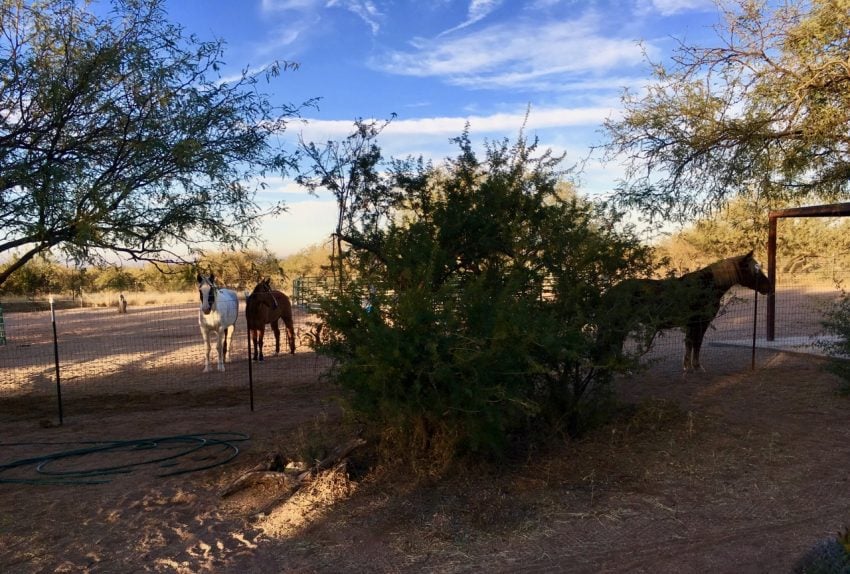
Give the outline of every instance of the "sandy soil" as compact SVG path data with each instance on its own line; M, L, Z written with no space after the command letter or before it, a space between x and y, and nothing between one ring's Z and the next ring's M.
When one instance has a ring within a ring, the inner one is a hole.
M352 436L342 421L333 388L319 377L324 365L311 352L277 356L256 368L255 411L250 411L244 386L229 386L221 373L199 378L197 354L185 374L193 384L178 384L184 371L161 371L163 383L150 390L151 372L118 372L123 388L107 394L70 393L63 426L57 425L54 402L0 393L0 463L34 460L0 472L0 571L6 573L99 572L238 573L295 572L653 572L788 572L798 556L818 541L850 525L847 461L850 457L850 399L837 393L842 382L824 370L824 358L772 350L758 350L755 369L750 370L751 352L745 348L708 345L702 358L708 373L680 374L678 352L660 355L648 371L618 381L617 394L625 407L613 422L585 437L497 468L476 469L437 484L419 484L356 467L329 473L287 501L282 484L266 481L224 498L221 494L228 485L272 451L292 460L314 460ZM37 472L38 461L46 454L84 448L106 441L198 436L225 438L240 451L232 460L230 447L197 450L170 466L139 463L163 456L152 445L66 458L41 470L96 469L130 463L129 472L114 475L92 474L99 484L30 484L23 481L58 478ZM241 373L248 367L244 356L235 359L228 372ZM168 476L158 475L202 466L212 468Z
M228 464L175 476L159 477L162 467L139 467L104 484L72 485L0 484L0 568L4 572L687 572L785 572L810 545L850 523L847 465L850 448L847 399L835 394L840 382L822 370L823 359L778 352L759 352L757 369L749 371L749 352L709 347L705 362L716 366L713 372L682 376L673 360L659 362L648 372L618 383L623 403L632 405L616 421L588 437L507 467L474 472L434 485L417 485L372 474L333 474L288 502L264 508L283 492L279 485L265 482L224 499L219 493L234 479L272 450L299 459L318 445L343 440L332 388L312 375L256 389L266 397L252 413L244 403L211 390L179 395L182 403L100 399L99 412L74 416L60 428L16 410L16 405L0 401L0 459L7 462L80 447L83 442L225 432L248 434L251 440L236 443L241 453ZM31 465L5 471L0 477L25 479L40 478ZM114 454L79 462L88 469L113 464ZM267 364L315 360L308 354L275 358Z

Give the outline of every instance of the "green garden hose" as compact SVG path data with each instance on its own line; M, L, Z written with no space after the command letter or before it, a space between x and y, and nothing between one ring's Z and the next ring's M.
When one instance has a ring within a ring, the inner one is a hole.
M0 483L43 484L102 484L110 481L112 476L130 473L135 468L147 465L156 465L165 470L156 475L160 477L173 476L208 469L228 463L238 455L239 449L234 443L249 440L249 435L235 432L220 432L216 433L179 435L129 440L87 442L90 446L55 452L44 455L25 458L0 464ZM87 468L62 469L58 467L64 462L73 461L78 464L86 456L120 453L139 453L141 460ZM2 473L18 468L24 476L4 477ZM192 462L201 464L191 465L184 460L192 454ZM39 476L33 477L25 476L28 471ZM14 445L0 443L0 447Z

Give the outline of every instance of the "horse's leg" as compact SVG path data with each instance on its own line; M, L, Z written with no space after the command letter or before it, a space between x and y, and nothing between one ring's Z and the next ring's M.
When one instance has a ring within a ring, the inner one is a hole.
M210 363L211 343L209 333L206 329L202 327L201 329L202 337L204 341L205 345L205 366L203 372L210 372Z
M710 324L710 321L705 321L698 326L695 333L695 337L693 342L692 361L692 366L694 370L704 370L700 363L700 354L701 346L703 342L705 334Z
M280 350L280 332L279 323L277 319L270 323L275 339L275 355L279 354Z
M224 362L229 362L229 352L232 347L232 339L235 329L235 325L231 325L225 329L225 338L223 348Z
M291 316L283 317L287 334L288 341L291 355L295 353L295 337L294 326L293 321Z
M693 341L693 335L692 328L689 327L685 333L685 348L683 360L683 372L690 372L693 368L693 363L692 359L694 346Z
M254 361L258 361L257 337L257 331L254 329L249 329L249 333L252 346L252 357Z
M217 342L216 344L218 356L218 371L225 371L224 361L224 357L226 350L226 330L219 328L217 332Z
M262 325L257 331L259 335L258 338L258 346L259 348L258 361L264 361L263 348L264 343L264 339L265 325Z

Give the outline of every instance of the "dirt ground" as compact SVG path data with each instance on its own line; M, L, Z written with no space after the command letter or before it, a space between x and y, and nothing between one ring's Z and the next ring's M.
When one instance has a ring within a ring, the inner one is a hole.
M181 391L159 402L139 394L84 399L86 408L71 402L74 414L61 427L12 399L0 398L0 463L30 459L103 441L241 432L251 440L233 440L240 454L224 463L230 452L198 452L177 465L213 467L160 478L173 467L139 464L101 484L25 484L10 480L44 479L34 463L0 471L0 539L0 571L7 573L68 572L266 573L397 572L736 572L788 572L797 558L817 541L850 525L848 466L850 458L850 399L837 394L841 381L823 370L823 358L775 351L759 351L755 370L750 370L750 350L713 346L704 350L705 373L680 375L676 359L661 360L646 372L619 381L616 389L625 409L615 421L584 438L498 469L478 470L435 484L416 484L361 469L331 473L280 504L268 506L285 491L276 482L265 482L222 498L223 488L274 450L292 459L322 456L321 448L346 439L332 387L316 377L317 368L293 368L295 361L316 361L310 353L272 358L261 367L302 373L259 385L257 407L252 413L243 399L214 388ZM142 449L89 455L67 467L98 468L155 456Z

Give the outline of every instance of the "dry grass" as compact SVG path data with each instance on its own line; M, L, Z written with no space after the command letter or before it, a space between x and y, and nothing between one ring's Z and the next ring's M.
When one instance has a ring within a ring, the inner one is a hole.
M172 406L94 411L88 416L79 408L66 428L40 428L33 417L8 416L19 409L0 410L0 432L20 443L133 436L156 428L157 435L180 434L201 429L237 430L253 437L239 458L227 466L163 480L136 472L92 488L3 486L0 502L0 571L21 573L67 571L383 573L556 572L787 572L805 549L848 524L850 507L845 496L850 439L846 400L835 393L837 380L823 370L823 359L765 351L756 370L748 370L749 354L725 347L709 347L706 364L709 372L681 376L675 358L616 383L622 408L610 423L581 438L494 465L471 466L439 482L421 481L379 468L368 468L354 457L348 470L338 466L289 498L281 485L264 481L222 500L222 489L272 451L288 459L314 456L350 436L339 410L329 408L336 389L323 380L279 378L258 388L259 408L253 413L231 396L209 389L174 410ZM30 456L33 446L7 446L6 459ZM292 357L263 364L292 364Z
M52 295L35 297L13 296L3 296L2 305L7 312L33 311L49 309L51 297L53 299L55 309L63 309L87 307L105 308L112 307L117 308L120 292L85 293L82 298L70 298L65 295ZM198 295L193 291L177 291L175 292L123 292L125 298L129 307L176 305L195 302Z

